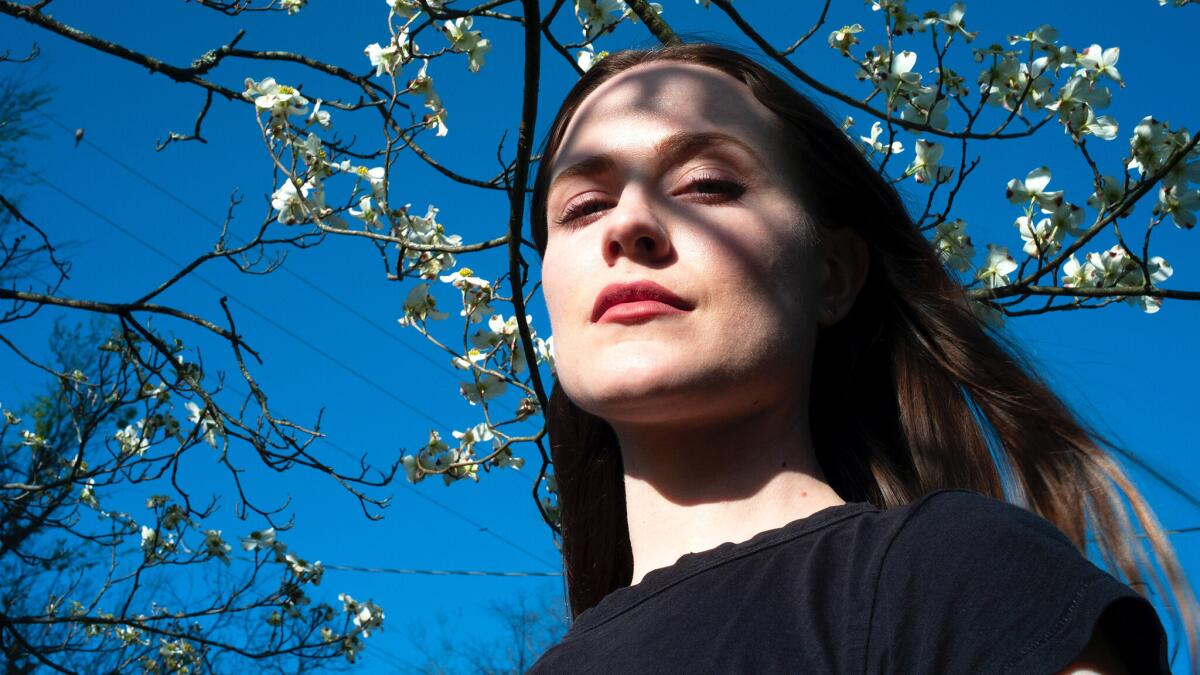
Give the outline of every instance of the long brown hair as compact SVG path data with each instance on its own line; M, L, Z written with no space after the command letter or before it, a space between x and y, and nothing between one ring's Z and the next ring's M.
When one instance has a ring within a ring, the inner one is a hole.
M535 245L544 254L547 234L546 201L550 166L576 109L601 84L635 65L665 61L704 65L735 77L784 123L793 156L805 161L795 169L798 192L814 221L827 228L852 227L869 246L871 267L849 315L820 332L815 349L810 416L817 457L828 481L843 499L894 508L940 488L965 488L1024 506L1055 524L1084 552L1088 532L1094 536L1107 567L1145 595L1150 583L1161 598L1170 598L1174 617L1182 617L1194 660L1196 656L1197 603L1172 549L1145 500L1103 446L1104 439L1084 426L1005 340L976 316L961 284L950 275L907 212L899 195L834 123L816 105L766 68L734 51L703 43L616 52L595 64L570 91L550 128L532 193L531 219ZM556 383L546 413L558 494L566 584L572 617L597 604L607 593L631 583L633 563L625 510L622 460L615 433L605 421L575 406ZM1158 569L1135 538L1125 499L1150 544Z

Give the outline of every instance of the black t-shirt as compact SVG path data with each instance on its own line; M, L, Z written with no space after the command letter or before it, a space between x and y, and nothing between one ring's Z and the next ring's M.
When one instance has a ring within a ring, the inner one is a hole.
M941 490L901 507L883 510L866 503L850 503L829 508L742 542L684 555L672 566L648 572L640 583L613 591L594 607L580 614L562 641L546 652L529 672L536 675L603 673L1056 673L1081 654L1099 620L1133 673L1168 673L1165 632L1150 602L1088 561L1053 524L1026 510L967 490Z

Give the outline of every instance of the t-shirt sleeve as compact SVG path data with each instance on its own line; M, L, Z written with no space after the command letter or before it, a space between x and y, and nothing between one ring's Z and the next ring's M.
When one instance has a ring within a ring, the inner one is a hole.
M872 672L1057 673L1080 655L1099 622L1132 673L1168 673L1165 631L1152 605L1127 586L1088 561L1055 526L1030 511L970 491L941 491L914 503L881 559L867 651Z

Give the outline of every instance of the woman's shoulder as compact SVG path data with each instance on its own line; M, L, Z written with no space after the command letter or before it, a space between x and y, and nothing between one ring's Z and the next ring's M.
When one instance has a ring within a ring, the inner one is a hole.
M1057 672L1083 650L1098 623L1127 630L1118 649L1133 662L1154 665L1141 669L1153 673L1165 657L1165 634L1150 602L1088 560L1054 524L1024 508L968 490L940 490L889 511L894 523L881 560L871 621L872 653L893 671L930 666L957 672Z
M970 490L962 489L943 489L931 492L903 506L887 510L894 518L893 529L894 545L940 548L960 546L969 543L981 546L1022 543L1024 547L1044 548L1047 555L1079 555L1078 550L1061 530L1041 516L1023 507Z

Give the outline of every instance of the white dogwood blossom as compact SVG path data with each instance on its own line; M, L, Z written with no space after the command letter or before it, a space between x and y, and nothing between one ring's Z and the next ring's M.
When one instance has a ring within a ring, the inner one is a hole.
M1189 230L1195 226L1197 219L1195 211L1200 208L1200 190L1192 189L1180 189L1175 186L1164 186L1159 188L1158 200L1154 208L1154 213L1168 215L1172 218L1177 227Z
M477 381L460 383L460 393L472 406L487 400L494 399L507 391L508 384L498 376L490 374L485 374L478 377Z
M441 281L450 284L462 292L464 309L460 312L460 316L469 317L471 322L476 323L483 321L483 317L493 313L489 303L492 298L493 290L490 282L473 275L473 269L464 267L451 274L440 276Z
M384 619L384 614L381 608L371 601L359 602L347 594L342 593L337 596L343 604L343 611L352 616L353 624L357 630L361 631L362 637L366 638L370 637L370 631L380 628Z
M857 34L862 32L863 28L861 24L855 23L856 24L846 25L841 28L830 33L828 39L828 43L830 47L839 51L845 56L849 56L849 52L850 48L859 43Z
M423 322L427 320L437 320L444 319L449 315L436 310L436 300L429 292L431 284L427 283L421 283L414 286L409 292L403 304L404 317L399 319L400 325L410 325L414 322Z
M944 152L944 147L940 144L931 142L924 139L918 139L914 147L915 157L913 161L905 171L906 176L912 175L918 183L942 183L949 180L953 172L950 167L940 166L939 162Z
M249 98L253 101L257 109L269 111L272 117L285 118L289 116L306 115L308 111L307 107L308 101L298 90L290 86L277 83L274 78L269 77L257 83L248 77L245 81L246 89L243 93L244 97Z
M1063 191L1050 192L1045 190L1051 179L1051 173L1048 167L1043 166L1030 171L1024 180L1013 179L1009 181L1006 191L1006 198L1013 204L1027 205L1035 201L1041 208L1051 210L1056 209L1063 201Z
M948 126L949 120L947 115L950 99L944 96L937 98L938 94L936 87L925 87L920 93L910 99L907 106L902 110L901 117L906 121L922 124L926 124L935 129L944 129Z
M188 401L185 406L189 412L189 421L199 426L199 433L212 447L217 448L217 438L221 433L220 427L217 421L203 409L195 403Z
M993 244L987 244L988 251L985 265L977 270L976 277L986 288L997 288L1009 285L1010 281L1008 276L1019 267L1008 251L1007 247Z
M398 72L399 68L410 59L410 49L407 31L402 31L385 46L376 43L370 43L364 50L364 54L368 57L370 64L376 68L375 76L379 77L385 74L392 75Z
M1017 218L1015 222L1021 237L1024 242L1023 251L1028 255L1039 258L1056 253L1061 246L1065 231L1055 226L1051 218L1041 218L1035 221L1033 217L1024 215Z
M421 0L384 0L390 9L390 16L397 16L406 20L412 19L423 11ZM442 0L425 0L425 4L435 10L440 9L443 5Z
M481 37L481 31L471 31L473 20L471 16L464 16L443 22L444 32L455 51L463 52L468 54L468 69L473 73L478 73L483 66L484 58L491 48L490 40Z
M233 548L221 537L221 530L206 530L203 545L203 550L205 554L211 557L219 559L228 564L229 560L228 555Z
M943 26L947 33L952 34L962 34L965 40L969 42L975 39L978 33L967 31L963 21L966 9L966 5L960 2L955 2L946 14L937 15L926 20L926 24L934 24Z
M281 224L287 225L299 223L308 219L311 212L316 204L311 204L307 201L309 194L314 188L314 182L310 180L303 183L298 191L293 179L287 179L272 195L271 206L278 211L276 220Z
M328 129L332 127L331 114L325 110L321 110L321 106L323 102L321 99L317 99L311 112L307 119L309 125L315 124L324 129Z
M1095 77L1107 77L1117 82L1123 87L1124 83L1116 66L1119 56L1119 48L1113 47L1104 50L1097 44L1093 44L1077 55L1077 61L1080 67Z
M603 50L597 52L591 43L585 45L577 52L576 59L576 63L582 71L586 72L598 62L610 54Z
M243 550L249 552L260 551L277 551L283 546L282 543L277 541L275 528L274 527L259 531L252 531L248 537L242 539L241 543Z
M144 429L144 420L139 420L136 425L128 425L114 434L114 437L118 442L122 454L143 456L151 444L150 440L143 435Z
M903 144L899 141L893 141L889 144L879 139L879 137L883 132L883 127L881 122L877 121L872 124L870 135L860 137L860 139L866 146L872 152L884 154L897 154L903 152Z
M975 251L971 240L966 231L967 223L961 219L956 219L952 221L938 223L935 229L935 233L932 243L942 263L961 272L969 271Z
M589 42L614 26L631 12L622 0L575 0L574 4L576 16L584 33L585 39Z

